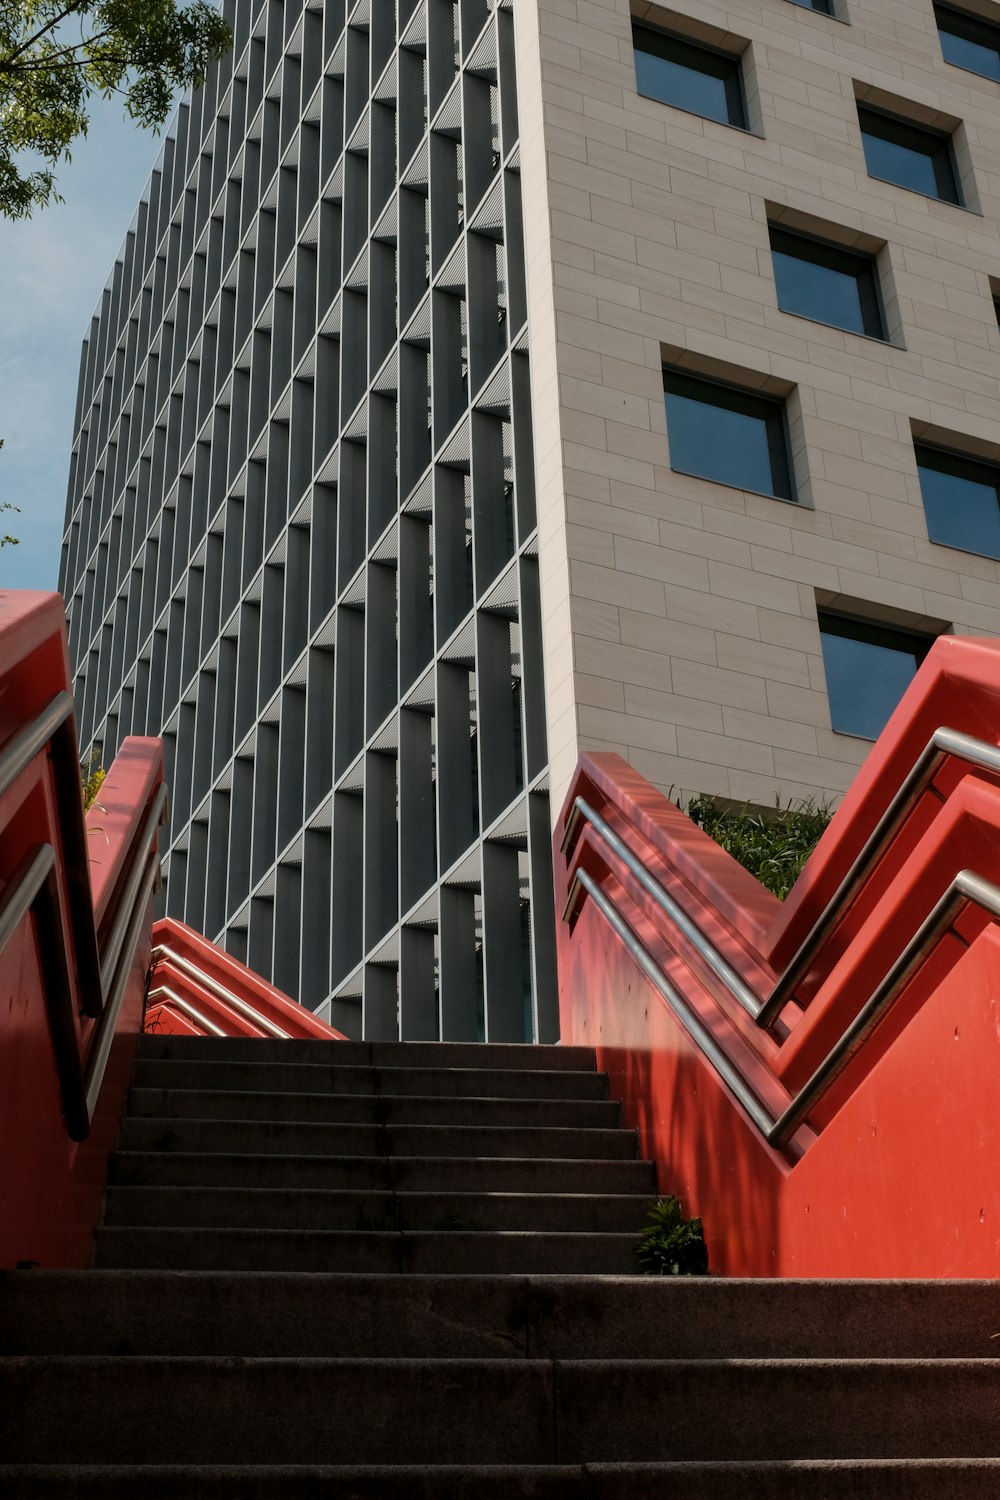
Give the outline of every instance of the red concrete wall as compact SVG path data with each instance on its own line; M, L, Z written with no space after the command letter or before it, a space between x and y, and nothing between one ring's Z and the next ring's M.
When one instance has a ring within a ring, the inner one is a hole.
M97 1108L88 1139L78 1144L67 1133L40 968L38 939L32 917L24 919L0 958L0 1267L34 1262L45 1266L78 1267L88 1265L107 1174L107 1156L114 1144L141 1022L150 946L151 913L132 965ZM56 595L1 593L0 598L0 749L70 683L62 600ZM131 740L114 763L89 819L90 883L99 925L111 915L126 865L139 852L133 847L137 828L162 777L160 742ZM57 812L51 760L43 749L0 801L0 881L4 886L25 854L38 844L51 844L56 851L63 925L69 928L63 829ZM96 1023L80 1013L85 1000L77 972L73 973L77 1043L85 1061Z
M892 1009L786 1149L774 1151L592 901L581 894L572 921L558 924L562 1040L594 1045L646 1153L658 1162L661 1191L678 1193L687 1213L703 1217L714 1269L728 1274L796 1276L995 1276L1000 1268L1000 1123L995 1101L1000 1078L1000 931L982 909L966 906L910 979ZM777 1116L858 1012L959 869L968 868L1000 884L1000 788L997 777L948 761L877 863L852 911L820 948L810 973L772 1034L762 1031L721 985L598 835L580 826L565 858L559 847L575 796L582 793L713 940L761 1000L806 934L934 729L945 724L995 743L1000 739L1000 646L994 642L939 642L894 716L784 907L616 756L584 756L557 826L556 848L557 911L562 911L577 867L588 871L772 1115Z

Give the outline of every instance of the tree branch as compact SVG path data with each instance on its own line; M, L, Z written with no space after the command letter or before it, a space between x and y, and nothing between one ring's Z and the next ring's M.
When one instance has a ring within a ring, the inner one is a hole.
M13 50L4 61L4 65L8 64L32 47L50 31L59 25L64 19L80 10L87 0L70 0L63 10L51 19L32 36L26 39Z

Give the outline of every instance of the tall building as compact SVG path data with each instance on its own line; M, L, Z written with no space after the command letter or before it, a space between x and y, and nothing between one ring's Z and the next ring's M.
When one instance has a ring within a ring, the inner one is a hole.
M627 0L229 0L236 48L179 114L84 347L62 569L83 736L110 751L125 732L164 733L173 795L167 905L353 1035L548 1040L555 1036L549 825L581 748L617 749L660 787L754 801L841 793L936 633L1000 634L1000 182L996 170L1000 4L986 0L677 0L669 7Z

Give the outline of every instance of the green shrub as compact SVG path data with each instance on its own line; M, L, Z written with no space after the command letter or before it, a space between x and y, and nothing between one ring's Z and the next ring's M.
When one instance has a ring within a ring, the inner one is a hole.
M94 802L106 777L106 771L99 763L99 751L94 751L87 763L81 766L81 775L83 799L83 809L85 814Z
M724 807L707 795L693 797L686 809L688 816L778 898L784 900L832 817L832 810L811 800L782 806L777 798L773 811L745 805L739 808Z
M701 1218L684 1219L681 1203L675 1195L655 1200L648 1211L646 1228L634 1251L641 1275L695 1276L707 1274L708 1260Z

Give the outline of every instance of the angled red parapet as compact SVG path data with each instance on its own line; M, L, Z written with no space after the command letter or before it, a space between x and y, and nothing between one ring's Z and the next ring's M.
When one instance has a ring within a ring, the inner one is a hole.
M72 708L63 601L57 594L0 593L0 1138L0 1267L33 1262L55 1267L88 1265L106 1177L108 1154L114 1145L141 1021L150 948L152 890L158 873L157 836L163 800L160 741L126 740L103 785L100 801L84 823L80 767Z
M280 991L216 945L181 922L168 918L158 921L153 928L153 962L144 1030L153 1033L289 1038L344 1039L343 1034L318 1019L312 1012Z
M734 1275L993 1276L1000 1264L1000 1134L994 1101L1000 1062L1000 643L944 638L935 645L785 903L780 903L616 755L584 755L557 824L555 853L562 1037L565 1043L593 1044L649 1154L659 1162L661 1190L679 1193L686 1211L704 1217L716 1268Z

